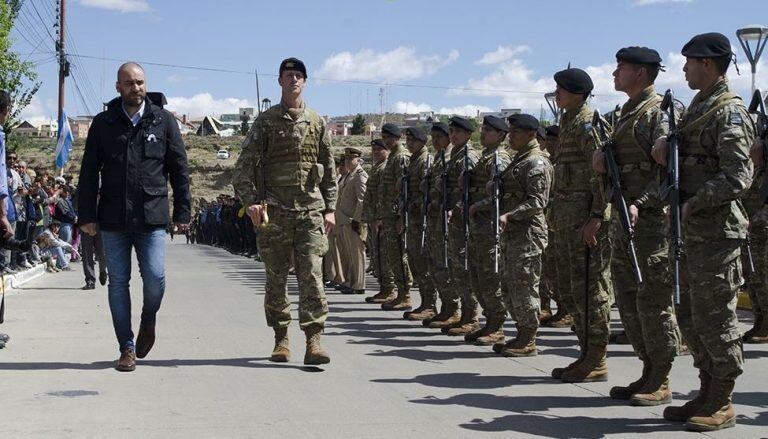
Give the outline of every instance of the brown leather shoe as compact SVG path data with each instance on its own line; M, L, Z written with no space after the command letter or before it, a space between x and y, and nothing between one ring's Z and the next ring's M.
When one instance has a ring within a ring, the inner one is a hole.
M141 358L145 358L152 348L155 342L155 324L148 325L141 324L136 343L136 357Z
M135 352L133 348L126 348L121 350L121 355L118 361L116 366L116 370L122 372L131 372L135 370L136 362L136 356Z

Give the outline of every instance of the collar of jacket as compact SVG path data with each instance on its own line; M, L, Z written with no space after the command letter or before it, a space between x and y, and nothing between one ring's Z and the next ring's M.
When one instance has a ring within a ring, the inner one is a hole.
M123 110L122 101L122 97L116 97L107 104L107 122L111 124L117 123L120 119L132 124ZM145 122L148 119L159 122L161 113L161 109L152 103L149 99L145 98L145 109L140 122L138 126Z

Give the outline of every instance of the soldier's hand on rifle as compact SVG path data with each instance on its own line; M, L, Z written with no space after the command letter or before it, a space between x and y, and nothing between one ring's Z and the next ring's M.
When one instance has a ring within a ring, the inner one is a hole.
M500 232L504 232L507 226L509 221L508 216L510 214L503 214L499 216L499 226Z
M667 138L664 136L657 139L652 149L651 154L654 160L659 164L663 166L667 166Z
M755 166L762 168L764 164L765 157L764 156L763 142L760 138L756 138L753 143L750 149L750 156Z
M333 229L335 225L335 216L334 212L326 212L324 215L324 223L326 234L329 234Z
M606 174L607 170L604 152L600 150L596 150L593 154L592 159L592 163L593 169L597 172L601 174Z
M247 213L252 222L255 228L261 226L263 218L263 206L260 204L255 204L248 207Z
M587 246L592 247L596 246L597 242L596 235L601 227L602 220L598 218L591 218L580 228L580 234L583 241Z
M472 217L474 217L477 212L479 208L476 204L472 204L469 208L469 215Z
M634 227L636 224L639 217L639 210L634 204L630 204L632 205L629 205L628 210L630 220L630 224Z
M80 227L81 231L86 234L90 236L95 236L97 233L97 224L95 223L87 223L80 225Z

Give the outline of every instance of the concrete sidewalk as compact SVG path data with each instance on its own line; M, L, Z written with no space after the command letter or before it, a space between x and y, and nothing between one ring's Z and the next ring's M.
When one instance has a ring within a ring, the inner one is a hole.
M118 437L174 438L179 437L223 438L238 437L386 438L543 437L568 438L635 437L652 433L655 439L705 436L684 431L682 425L668 423L661 418L662 408L634 408L606 397L611 386L626 383L639 376L641 365L628 346L610 346L610 382L568 385L549 378L550 370L576 358L575 337L564 329L542 329L539 357L520 359L496 358L489 348L471 346L401 319L401 313L386 312L363 302L363 296L348 296L329 291L331 311L323 343L332 355L332 363L323 369L303 367L303 336L295 323L291 328L293 362L277 365L266 361L272 346L272 331L264 325L263 300L264 266L216 248L184 244L178 240L168 244L168 291L158 319L158 340L151 354L131 373L118 373L112 368L118 355L104 287L82 292L83 276L79 271L46 275L22 287L6 300L6 322L0 329L13 337L6 349L0 351L2 438L55 437L89 438ZM768 436L768 347L746 345L747 370L737 383L735 398L739 426L707 436L722 438L756 438ZM689 399L699 383L690 357L680 357L674 365L671 383L677 401ZM141 292L138 270L134 263L134 323L138 326ZM294 281L289 284L295 301Z

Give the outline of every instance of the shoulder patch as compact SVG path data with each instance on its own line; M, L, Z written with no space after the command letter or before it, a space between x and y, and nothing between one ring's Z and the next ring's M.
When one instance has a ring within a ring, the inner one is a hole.
M740 113L736 112L734 112L729 115L729 123L731 124L738 125L742 125L744 122L742 117Z

